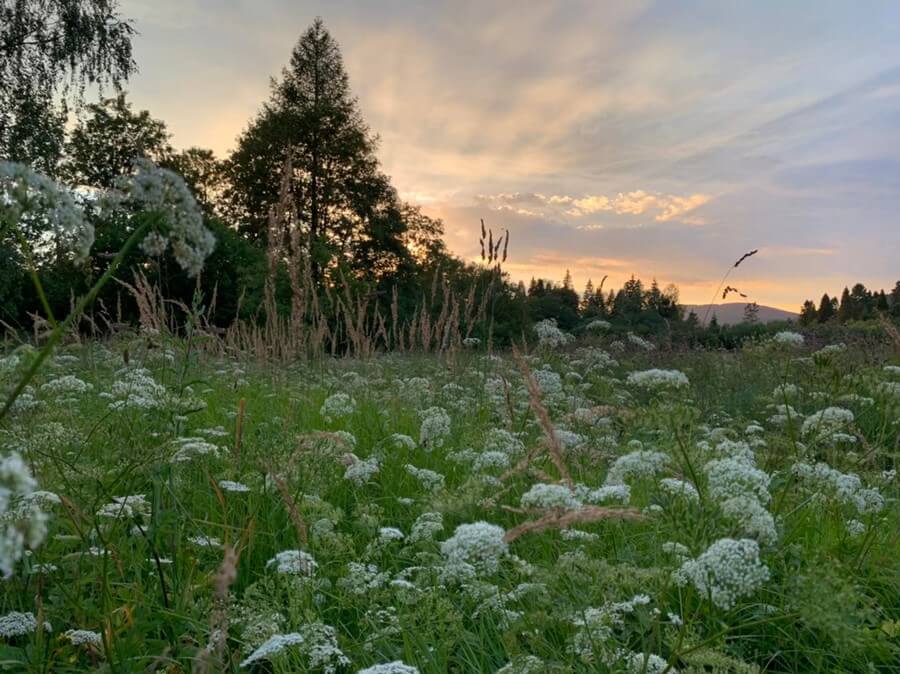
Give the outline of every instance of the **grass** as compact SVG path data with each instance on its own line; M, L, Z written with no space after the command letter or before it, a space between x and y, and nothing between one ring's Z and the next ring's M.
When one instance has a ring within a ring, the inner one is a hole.
M900 660L900 513L896 473L900 420L900 378L883 366L898 362L887 346L875 353L851 347L831 353L765 342L731 353L646 351L600 339L589 346L534 353L525 359L538 378L551 425L578 435L562 442L564 467L577 485L599 489L614 461L638 449L665 454L665 468L654 474L647 463L629 478L629 502L601 502L613 515L574 526L583 536L552 527L517 537L493 569L451 564L442 545L461 524L485 521L507 530L562 511L522 509L519 498L536 483L560 483L562 476L537 419L522 370L512 357L466 352L453 360L410 355L271 367L211 353L181 340L134 336L64 348L38 373L26 402L0 429L1 450L23 455L40 487L61 499L48 505L48 534L0 586L0 615L28 611L52 627L0 639L0 668L28 672L351 671L399 660L424 672L682 671L721 672L897 671ZM758 544L769 578L724 607L692 583L677 583L677 570L722 538L759 539L712 496L706 466L723 440L748 442L756 467L768 474L776 537ZM877 489L884 505L862 512L830 487L800 479L792 467L802 461L860 475L859 489ZM691 379L689 388L638 389L626 383L627 373L654 367L679 369ZM268 562L283 550L304 549L317 563L312 575L277 573ZM242 669L239 664L272 635L295 633L304 641ZM449 432L428 443L419 438L425 409L444 408L451 418ZM830 406L849 409L854 420L839 427L802 429L805 418ZM218 453L173 463L179 438L204 438ZM2 361L0 388L9 389L32 355L24 348ZM662 477L685 479L700 492L697 501L675 496L660 487ZM379 470L359 485L344 477L349 466L376 456ZM326 419L321 406L334 393L350 394L352 412ZM443 487L430 491L406 469L407 463L443 475ZM128 495L143 495L150 507L138 514L104 506ZM145 403L124 405L126 372L139 368L150 377L129 389ZM91 630L101 641L78 646L63 634L70 629ZM70 374L91 388L70 394L52 384ZM422 514L439 513L440 530L423 535ZM481 464L487 450L506 454L509 465ZM502 476L533 449L534 461L512 477ZM404 540L383 540L384 527L400 529ZM784 402L794 409L781 423L773 417ZM222 489L223 480L245 484L246 493ZM635 520L616 516L628 507L642 516ZM673 555L666 543L678 543L688 551ZM224 628L227 636L218 648L214 630Z

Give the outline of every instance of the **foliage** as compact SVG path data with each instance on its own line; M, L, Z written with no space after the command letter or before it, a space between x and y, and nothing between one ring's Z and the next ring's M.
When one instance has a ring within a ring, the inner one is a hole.
M134 31L130 23L120 17L116 0L4 0L0 5L0 157L29 164L46 174L53 175L61 152L67 100L80 103L86 85L111 85L118 87L137 69L132 57L131 38Z

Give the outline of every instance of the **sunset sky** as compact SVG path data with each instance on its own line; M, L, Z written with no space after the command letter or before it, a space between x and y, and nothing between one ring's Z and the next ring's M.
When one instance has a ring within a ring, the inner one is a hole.
M730 281L759 303L795 310L803 300L860 280L873 288L890 288L900 276L900 6L893 2L605 2L549 1L487 2L239 0L122 0L123 13L136 21L135 55L140 68L129 87L133 103L167 122L175 147L205 146L224 156L268 94L268 79L285 65L299 36L318 14L342 48L350 80L366 121L381 138L379 157L402 197L444 219L451 250L468 259L478 257L478 221L511 231L509 272L516 280L539 276L560 280L568 267L579 290L589 277L618 286L632 274L679 286L683 302L707 303L725 269L747 249L761 249Z

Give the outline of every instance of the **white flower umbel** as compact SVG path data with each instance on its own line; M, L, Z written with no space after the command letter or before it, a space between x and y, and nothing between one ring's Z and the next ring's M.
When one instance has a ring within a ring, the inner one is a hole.
M782 331L775 334L772 339L774 343L790 346L801 346L804 344L805 340L804 336L800 333L789 331Z
M538 341L541 346L551 348L556 348L565 344L572 339L572 336L561 331L557 326L555 318L549 318L537 322L534 326L534 330L538 338Z
M274 568L277 573L304 576L313 576L318 565L312 555L300 550L286 550L278 553L266 563L266 568Z
M147 254L161 254L170 244L176 261L189 276L194 277L201 271L205 261L215 248L215 237L204 225L202 212L185 182L177 173L158 167L148 159L136 159L133 174L119 181L118 186L127 201L141 210L155 214L161 221L161 227L150 233L142 246Z
M416 519L412 526L408 540L411 543L434 540L432 539L443 530L443 517L441 513L437 512L425 512Z
M823 438L851 426L854 421L854 415L852 411L839 407L829 407L811 414L804 422L800 431L804 438Z
M630 385L650 390L659 389L676 389L689 387L690 383L688 377L680 371L672 369L661 369L656 368L652 369L633 372L628 375L627 382Z
M13 452L0 458L0 573L5 577L11 576L15 564L23 557L27 548L35 548L41 544L47 534L47 516L40 507L45 499L36 497L43 492L36 491L37 484L24 460L18 453Z
M523 508L532 508L544 510L579 510L583 505L573 492L566 485L538 483L532 486L529 491L521 496L520 503Z
M755 540L723 538L715 542L703 553L695 559L684 562L680 569L673 573L673 580L680 585L692 584L703 597L710 599L715 606L727 610L733 607L738 599L751 595L760 589L770 579L769 568L759 559L759 545Z
M0 160L0 230L7 226L17 229L29 238L28 234L39 236L51 231L53 242L73 254L77 262L85 261L94 242L94 228L84 217L80 208L76 205L71 193L48 178L21 164Z
M352 414L357 406L355 402L347 393L335 393L327 398L322 405L320 409L320 413L326 422L330 423Z
M287 634L276 634L271 637L249 655L245 660L240 663L240 667L244 668L259 662L269 660L274 656L282 652L291 646L302 644L304 640L303 636L298 633L289 633Z
M663 491L672 496L683 498L690 501L699 501L699 493L693 484L676 478L664 478L660 480L660 485Z
M648 478L653 478L665 469L671 460L668 455L658 452L642 450L637 450L618 458L609 469L605 482L608 485L625 484L633 480Z
M498 569L501 558L508 553L508 545L503 539L505 532L503 528L483 521L478 522L459 525L451 538L443 542L440 550L450 563L463 563L470 564L478 570L493 574Z
M419 674L419 670L415 667L407 665L400 661L394 661L389 663L379 664L361 670L357 670L357 674Z
M884 506L884 498L878 490L873 488L865 488L859 476L853 473L843 473L822 462L812 465L803 462L792 465L792 472L805 487L817 490L826 498L832 499L855 508L859 514L867 514L880 512Z
M425 449L430 450L443 445L445 437L450 434L451 426L451 418L443 408L439 407L430 407L421 413L422 421L420 429L420 442Z
M405 470L418 481L426 491L433 492L437 491L443 488L445 483L445 479L444 475L428 469L419 468L411 464L405 464Z
M708 490L710 497L714 500L722 502L735 497L751 497L763 504L768 503L771 499L768 489L771 479L769 475L746 461L734 458L712 460L705 465L705 470L708 480Z
M349 454L348 458L351 462L345 471L344 478L352 482L357 486L361 486L369 482L374 475L379 472L379 461L374 455L365 459L360 459L353 454Z
M74 645L89 645L99 649L102 648L102 636L97 632L79 629L69 629L60 636L68 640Z
M33 613L29 612L11 612L0 618L0 637L7 638L22 636L33 633L37 631L38 623ZM48 632L53 631L49 622L44 622L43 629Z
M776 543L778 536L775 521L770 512L755 498L751 496L738 496L725 501L720 505L722 512L730 521L734 522L742 535L756 540L765 545Z
M147 517L150 515L151 505L142 494L118 497L114 497L113 502L106 504L99 509L97 513L98 517L129 520L138 517Z

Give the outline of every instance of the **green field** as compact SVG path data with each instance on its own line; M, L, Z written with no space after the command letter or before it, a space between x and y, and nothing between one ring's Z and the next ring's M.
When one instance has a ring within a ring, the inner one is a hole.
M0 670L41 672L108 671L413 672L887 672L900 670L900 512L896 471L900 433L900 360L896 351L833 346L818 350L785 337L730 352L670 352L610 338L529 353L517 361L512 354L488 355L476 348L443 356L385 355L366 360L329 360L308 365L267 365L221 354L203 342L139 335L60 348L0 426L0 492L5 508L0 555L9 577L0 584ZM8 347L0 363L0 388L11 388L34 351Z

